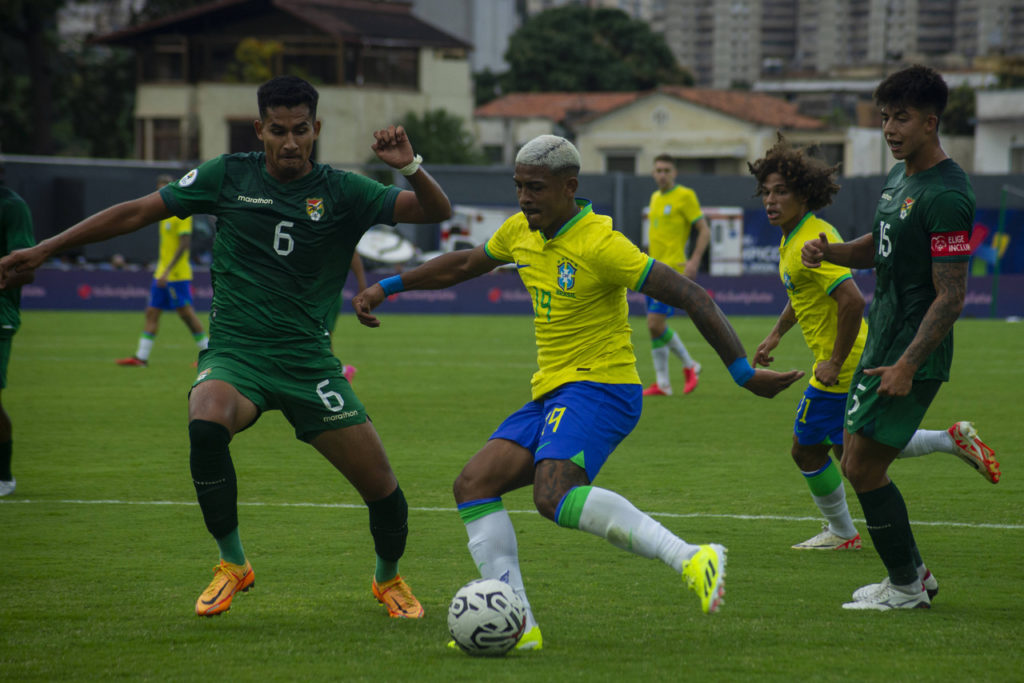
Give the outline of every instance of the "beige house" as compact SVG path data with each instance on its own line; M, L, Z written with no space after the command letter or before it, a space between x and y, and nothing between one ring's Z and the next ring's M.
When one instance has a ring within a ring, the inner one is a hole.
M798 114L796 106L781 99L759 93L666 86L653 91L602 93L512 93L476 108L474 119L480 143L494 162L512 165L516 151L527 141L538 134L553 133L571 138L580 150L586 172L648 173L657 154L669 153L676 159L681 173L723 174L747 174L746 162L755 160L774 143L776 131L781 131L795 144L818 143L829 160L840 161L845 157L844 132L827 130L820 120Z
M318 160L342 165L363 163L369 158L373 130L396 122L408 112L422 113L440 108L470 121L473 107L471 78L467 54L472 46L414 16L409 2L380 3L369 0L222 0L206 3L156 21L96 38L95 43L133 48L137 54L136 131L136 157L147 160L205 160L223 153L261 148L252 128L257 115L256 84L266 76L245 74L245 64L263 61L273 74L291 73L309 79L320 92L318 115L324 126L315 154ZM246 59L245 53L261 55L258 60Z

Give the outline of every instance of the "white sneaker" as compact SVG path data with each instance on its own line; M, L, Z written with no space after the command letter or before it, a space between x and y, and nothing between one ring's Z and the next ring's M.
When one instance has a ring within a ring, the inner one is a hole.
M875 595L879 594L892 585L888 576L882 582L863 586L853 592L852 597L854 601L862 601L872 599ZM922 581L922 585L927 593L930 600L934 599L939 591L938 581L931 572L926 569L925 577Z
M1001 476L1000 465L994 456L994 451L981 440L973 423L966 421L959 421L946 430L950 435L954 444L955 454L976 470L991 483L998 483Z
M16 487L16 479L12 478L10 481L0 480L0 497L6 496L14 492Z
M920 591L909 593L899 589L887 578L880 584L873 584L863 587L854 593L855 596L863 591L861 599L842 604L843 609L886 611L896 609L911 609L918 608L927 609L931 607L928 594L922 584ZM880 590L872 590L877 586L881 586Z
M862 545L861 537L859 533L852 538L844 538L834 533L826 522L820 533L806 541L790 546L794 549L844 550L854 550L861 549Z

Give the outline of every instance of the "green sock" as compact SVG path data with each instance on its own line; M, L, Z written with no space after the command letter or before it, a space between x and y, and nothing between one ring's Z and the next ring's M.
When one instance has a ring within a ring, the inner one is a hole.
M246 561L245 554L240 539L238 526L233 531L226 536L216 539L217 544L219 548L221 559L233 564L244 565Z
M388 561L383 559L379 556L376 556L375 579L378 584L395 578L398 574L398 561Z

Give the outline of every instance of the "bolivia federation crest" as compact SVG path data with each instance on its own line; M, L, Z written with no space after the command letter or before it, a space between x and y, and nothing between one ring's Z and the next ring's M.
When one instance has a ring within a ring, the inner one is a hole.
M324 206L322 198L306 198L306 211L312 221L318 221L324 216Z
M904 201L899 213L900 220L906 219L907 215L909 215L915 200L913 198L907 197Z
M572 289L575 283L575 275L577 271L577 267L568 260L564 260L557 265L557 282L560 289L566 291Z

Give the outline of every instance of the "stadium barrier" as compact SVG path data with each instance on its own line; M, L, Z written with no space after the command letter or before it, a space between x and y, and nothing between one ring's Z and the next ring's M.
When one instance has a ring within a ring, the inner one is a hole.
M45 268L37 271L35 282L22 288L22 309L29 310L141 311L148 302L152 273L144 271L61 269ZM454 313L490 314L528 314L532 312L531 299L515 271L500 270L444 290L402 292L392 297L378 309L382 314L399 313L449 314ZM696 281L708 291L727 315L778 315L785 306L786 296L778 277L773 275L719 276L699 275ZM1024 317L1024 274L1002 275L999 281L999 294L996 306L992 306L992 276L969 277L964 316L982 318L993 316L999 318ZM208 311L212 296L209 271L196 271L193 283L194 307L199 311ZM855 279L869 304L874 287L874 276L870 273L857 273ZM627 296L631 315L644 315L644 296L630 291ZM348 302L356 294L354 279L351 275L343 293L345 301L342 313L352 312Z

